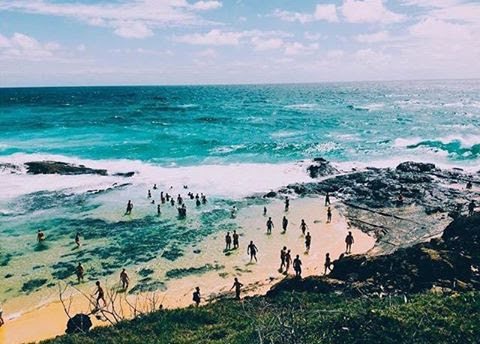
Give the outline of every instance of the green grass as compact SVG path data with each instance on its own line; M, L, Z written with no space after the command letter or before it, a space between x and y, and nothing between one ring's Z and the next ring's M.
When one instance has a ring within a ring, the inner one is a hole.
M450 296L429 294L422 294L410 297L407 302L402 298L371 299L365 298L343 298L339 296L308 293L283 293L273 299L262 297L249 298L241 302L225 300L199 308L160 311L138 319L123 322L113 327L96 328L87 335L62 336L48 342L57 344L70 343L86 344L91 343L206 343L286 343L291 344L302 343L480 343L480 293L469 293Z

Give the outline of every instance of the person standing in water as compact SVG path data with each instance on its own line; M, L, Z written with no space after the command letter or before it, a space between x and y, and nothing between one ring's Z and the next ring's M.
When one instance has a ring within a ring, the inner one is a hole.
M170 199L171 206L175 206L175 201L173 197Z
M161 214L161 206L159 203L157 206L157 216L160 216Z
M304 219L301 220L300 229L302 230L302 234L305 235L306 229L308 228L307 224L306 224Z
M346 250L345 253L347 254L351 253L352 244L354 243L354 239L351 231L349 231L348 234L345 239L346 246Z
M289 211L289 207L290 201L288 196L286 196L285 201L285 212L288 212Z
M236 206L233 206L231 212L231 217L233 220L236 216L237 209Z
M76 247L80 247L81 243L80 245L80 233L77 232L75 236L75 244L78 246Z
M325 198L325 204L323 205L327 206L331 205L329 192L327 192Z
M474 201L475 200L471 200L471 201L468 206L469 216L471 216L475 213L474 212L476 205Z
M290 265L292 262L291 254L291 250L290 249L286 251L285 258L285 266L286 264L285 270L285 274L288 274L288 272Z
M282 224L283 232L284 234L287 230L288 224L288 220L285 215L284 217L283 215Z
M240 297L241 287L243 287L243 284L238 281L238 278L234 278L234 283L231 289L230 290L234 289L235 287L235 298L236 300L240 300Z
M327 210L327 223L331 223L332 217L331 207L328 207Z
M311 245L311 236L309 232L307 232L307 234L305 238L306 253L309 253Z
M284 246L281 250L280 255L281 264L280 265L279 271L282 272L284 267L285 267L286 263L286 257L287 247Z
M45 237L45 233L44 235L43 231L39 230L37 232L37 242L39 243L43 242L46 238Z
M274 225L271 217L268 218L270 219L268 219L266 224L267 228L267 234L271 234L272 230L273 227L274 229Z
M81 263L78 263L75 273L76 273L78 283L80 283L84 281L84 269Z
M239 236L236 232L236 230L234 230L233 233L233 247L234 249L238 249L239 247Z
M157 190L157 184L154 184L153 186L153 190Z
M195 306L198 307L201 301L200 287L199 289L198 285L195 289L194 293L192 298L195 303Z
M226 248L225 246L225 251L227 251L231 249L231 247L232 239L229 232L228 231L225 238Z
M133 204L130 199L127 204L125 215L131 215L131 213L133 209Z
M258 251L258 249L255 244L251 241L247 248L247 254L250 254L250 261L251 263L254 258L256 262L258 261L256 255Z
M147 197L148 198L150 199L152 197L151 192L152 191L148 190Z
M264 206L263 211L263 216L266 216L267 214L267 208L268 207Z
M327 268L330 271L332 271L331 266L332 264L331 259L329 253L326 253L324 267L324 273L326 276L327 272Z
M99 308L100 306L100 300L103 301L104 306L106 306L106 301L104 295L104 291L100 284L100 281L96 281L97 291L96 289L95 295L97 295L96 302L96 308Z
M127 274L125 269L124 268L120 274L120 280L122 284L122 288L123 290L127 290L129 285L129 278L128 274Z
M302 263L299 257L299 255L296 255L296 257L293 262L293 266L296 276L301 278L302 268Z

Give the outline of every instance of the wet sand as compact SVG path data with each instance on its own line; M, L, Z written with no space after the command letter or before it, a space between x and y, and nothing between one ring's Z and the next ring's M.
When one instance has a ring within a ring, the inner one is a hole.
M221 296L234 296L230 290L234 277L238 277L239 281L245 285L242 296L263 294L286 275L278 271L280 263L280 250L285 245L292 251L292 260L298 253L303 264L303 277L322 274L325 253L329 251L333 261L345 250L344 240L348 230L352 231L355 241L352 250L353 254L366 252L374 246L375 239L354 228L348 228L347 220L337 212L332 204L333 219L331 224L326 224L326 209L323 204L323 198L304 198L291 200L289 212L285 213L283 201L275 200L269 204L267 217L262 216L264 206L252 206L239 210L235 221L239 227L237 231L240 235L240 249L224 252L226 231L212 235L194 245L179 259L172 261L159 258L148 263L141 268L150 267L155 271L149 276L152 281L160 281L165 283L166 290L154 293L164 308L186 307L192 304L192 293L195 286L200 287L204 304ZM0 330L0 343L18 343L36 341L64 334L67 318L61 304L52 295L49 301L43 306L9 320L9 309L5 304L4 315L7 322ZM70 290L74 293L71 314L89 311L89 302L77 292ZM310 254L305 253L304 238L299 227L302 217L306 221L312 240ZM247 246L252 239L259 250L257 255L258 263L251 263L247 251ZM145 293L138 296L121 294L120 298L127 297L132 303L136 297L139 303L147 303L146 298L151 297L152 293ZM266 223L268 216L272 216L275 226L271 235L266 234ZM91 294L94 290L94 283L81 284L81 291ZM281 220L285 214L289 220L288 232L282 234ZM101 282L109 288L118 285L118 280L112 278ZM136 274L129 270L131 288L138 283ZM108 323L96 320L92 318L95 326L108 325ZM174 269L186 269L177 270L178 274L171 273L166 277L166 273ZM291 267L290 274L294 273Z

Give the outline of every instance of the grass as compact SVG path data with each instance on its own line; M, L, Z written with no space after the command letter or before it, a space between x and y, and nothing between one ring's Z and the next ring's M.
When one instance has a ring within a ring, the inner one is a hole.
M161 311L130 321L126 321L112 327L96 328L86 335L63 336L47 342L57 344L118 343L140 344L151 343L219 343L303 343L383 343L480 343L480 293L469 293L452 295L418 294L405 301L403 297L381 299L363 298L344 298L340 296L309 293L284 293L274 298L256 297L237 302L233 300L223 300L203 307Z

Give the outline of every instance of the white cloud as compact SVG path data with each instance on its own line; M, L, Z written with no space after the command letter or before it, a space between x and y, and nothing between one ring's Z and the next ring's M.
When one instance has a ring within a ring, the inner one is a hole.
M399 22L404 20L406 16L391 11L384 6L384 0L345 0L343 4L340 8L343 16L347 22L354 23L381 23L386 24Z
M40 43L39 41L32 37L21 33L15 33L9 38L0 34L0 58L3 59L28 60L43 60L55 57L54 53L61 48L59 44L55 42Z
M337 12L335 4L327 4L323 5L321 4L317 4L314 13L308 13L294 12L277 9L271 15L285 21L292 22L297 21L301 23L306 23L315 21L319 21L338 22Z
M213 59L217 57L217 53L216 50L212 49L206 49L197 53L198 56L201 57L207 58L209 59Z
M284 45L284 41L280 38L264 38L257 36L253 37L251 41L254 46L254 50L261 51L278 49L282 48Z
M78 2L62 2L42 0L31 1L27 0L7 0L0 2L0 10L13 11L72 18L87 23L88 25L112 28L117 35L129 38L144 38L152 35L155 28L161 27L200 25L210 23L198 16L196 12L201 11L212 10L221 7L222 2L209 0L196 2L191 4L184 0L141 0L112 3L107 2L95 4L89 4Z
M376 43L388 41L390 38L389 32L385 31L381 31L376 33L368 34L360 34L355 36L355 40L361 43Z
M195 3L190 7L196 10L210 10L217 9L221 7L222 7L222 3L218 1L199 1Z
M416 24L412 25L409 29L410 34L414 37L425 38L431 41L442 40L451 40L452 42L466 40L472 38L472 34L467 25L456 24L432 18L427 18L422 20Z
M302 55L310 54L314 52L319 49L319 45L316 43L314 43L307 45L297 42L288 42L286 43L285 44L285 52L284 50L285 55L289 56Z
M459 4L461 2L457 0L403 0L403 4L405 5L414 6L436 8L440 8L447 7Z
M172 39L177 42L190 44L195 45L233 45L237 45L240 43L240 39L245 36L243 32L226 32L216 29L214 29L204 34L198 33L188 34L180 36L176 36Z
M317 41L322 39L326 39L327 37L327 36L320 33L316 33L307 31L307 32L304 33L304 37L306 40L313 41Z

